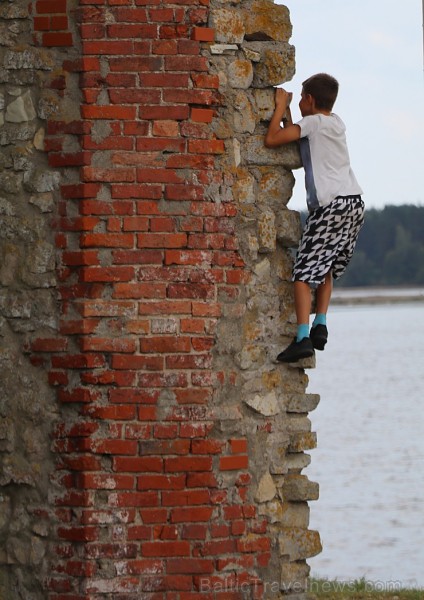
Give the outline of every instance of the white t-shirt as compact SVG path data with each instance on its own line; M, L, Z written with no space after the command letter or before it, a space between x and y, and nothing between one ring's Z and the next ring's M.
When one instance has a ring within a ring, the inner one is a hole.
M330 116L319 114L307 116L297 122L301 129L300 150L305 171L305 183L307 194L307 203L310 211L327 205L338 196L361 195L362 191L351 168L345 133L346 128L342 120L332 112Z

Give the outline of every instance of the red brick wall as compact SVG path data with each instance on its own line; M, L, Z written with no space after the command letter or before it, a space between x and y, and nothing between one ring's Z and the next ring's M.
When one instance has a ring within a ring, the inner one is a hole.
M38 289L48 284L51 299L57 278L58 313L39 320L39 300L32 302L37 309L29 318L27 305L10 311L9 321L18 313L29 321L18 325L15 346L28 354L34 371L56 391L57 401L38 435L44 439L57 412L51 440L56 469L46 448L39 494L27 511L32 520L20 532L18 550L4 556L14 563L13 576L26 590L43 586L34 598L54 600L184 600L190 598L273 598L292 594L296 600L307 600L308 558L321 550L318 532L309 530L309 500L318 499L318 486L301 473L311 458L303 452L317 445L307 414L319 403L317 394L306 394L307 378L304 371L313 361L295 366L275 365L276 350L293 335L295 327L291 278L292 248L299 241L300 215L286 208L295 181L291 171L301 165L296 145L275 151L263 148L263 136L274 105L273 86L294 76L294 53L288 9L269 0L247 0L234 7L214 0L185 0L165 3L154 0L34 0L30 10L1 11L0 19L31 19L31 42L3 55L11 83L23 85L19 123L10 107L17 89L5 97L7 127L18 140L31 138L21 153L35 162L14 161L17 169L26 167L20 205L36 204L46 218L54 211L52 228L57 255L56 278L27 279ZM30 535L33 542L23 578L18 558ZM45 243L31 269L44 276ZM18 505L27 502L21 485Z
M210 124L221 101L218 76L209 74L204 43L213 39L213 31L206 26L208 14L207 0L163 4L141 0L81 1L78 7L64 1L36 0L33 11L36 42L47 47L74 44L80 58L63 57L63 98L80 90L80 119L54 115L48 124L46 143L50 165L63 171L56 240L59 253L61 316L60 337L34 340L31 350L50 360L49 380L56 387L62 415L54 433L53 447L58 459L57 483L59 491L55 496L58 540L48 587L51 600L80 600L88 598L209 598L213 586L236 591L223 597L242 597L241 587L253 587L252 597L262 597L260 572L269 562L271 544L265 519L259 517L249 495L249 458L246 438L223 433L216 426L221 416L215 401L221 390L235 385L235 374L214 368L216 330L224 298L237 296L240 283L246 278L233 230L234 204L216 202L211 191L223 184L223 174L216 161L225 153L224 140L214 137Z

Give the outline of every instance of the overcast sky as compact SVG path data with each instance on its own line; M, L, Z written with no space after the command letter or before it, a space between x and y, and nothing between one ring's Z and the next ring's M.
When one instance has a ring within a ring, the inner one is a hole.
M352 166L364 193L363 199L368 207L382 208L386 205L411 203L424 206L424 94L422 0L284 0L276 1L289 7L293 29L292 43L296 48L296 74L293 80L284 84L285 89L294 92L292 114L295 121L300 119L298 104L302 81L316 72L328 72L339 80L340 88L334 111L345 121ZM289 207L298 210L305 209L303 169L295 172L297 182Z

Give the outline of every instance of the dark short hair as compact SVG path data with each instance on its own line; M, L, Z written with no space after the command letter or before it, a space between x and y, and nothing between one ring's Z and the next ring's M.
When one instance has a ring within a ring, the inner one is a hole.
M315 99L316 107L325 110L331 110L336 100L338 94L339 84L335 78L325 73L320 73L310 77L302 83L304 94L310 94Z

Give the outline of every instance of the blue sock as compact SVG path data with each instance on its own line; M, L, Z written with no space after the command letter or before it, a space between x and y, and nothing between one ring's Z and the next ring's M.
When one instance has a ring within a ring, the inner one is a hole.
M314 327L318 325L326 325L326 314L324 313L317 313L312 324L312 327Z
M297 326L297 337L296 341L299 342L304 338L310 337L309 336L309 323L305 324L301 324Z

